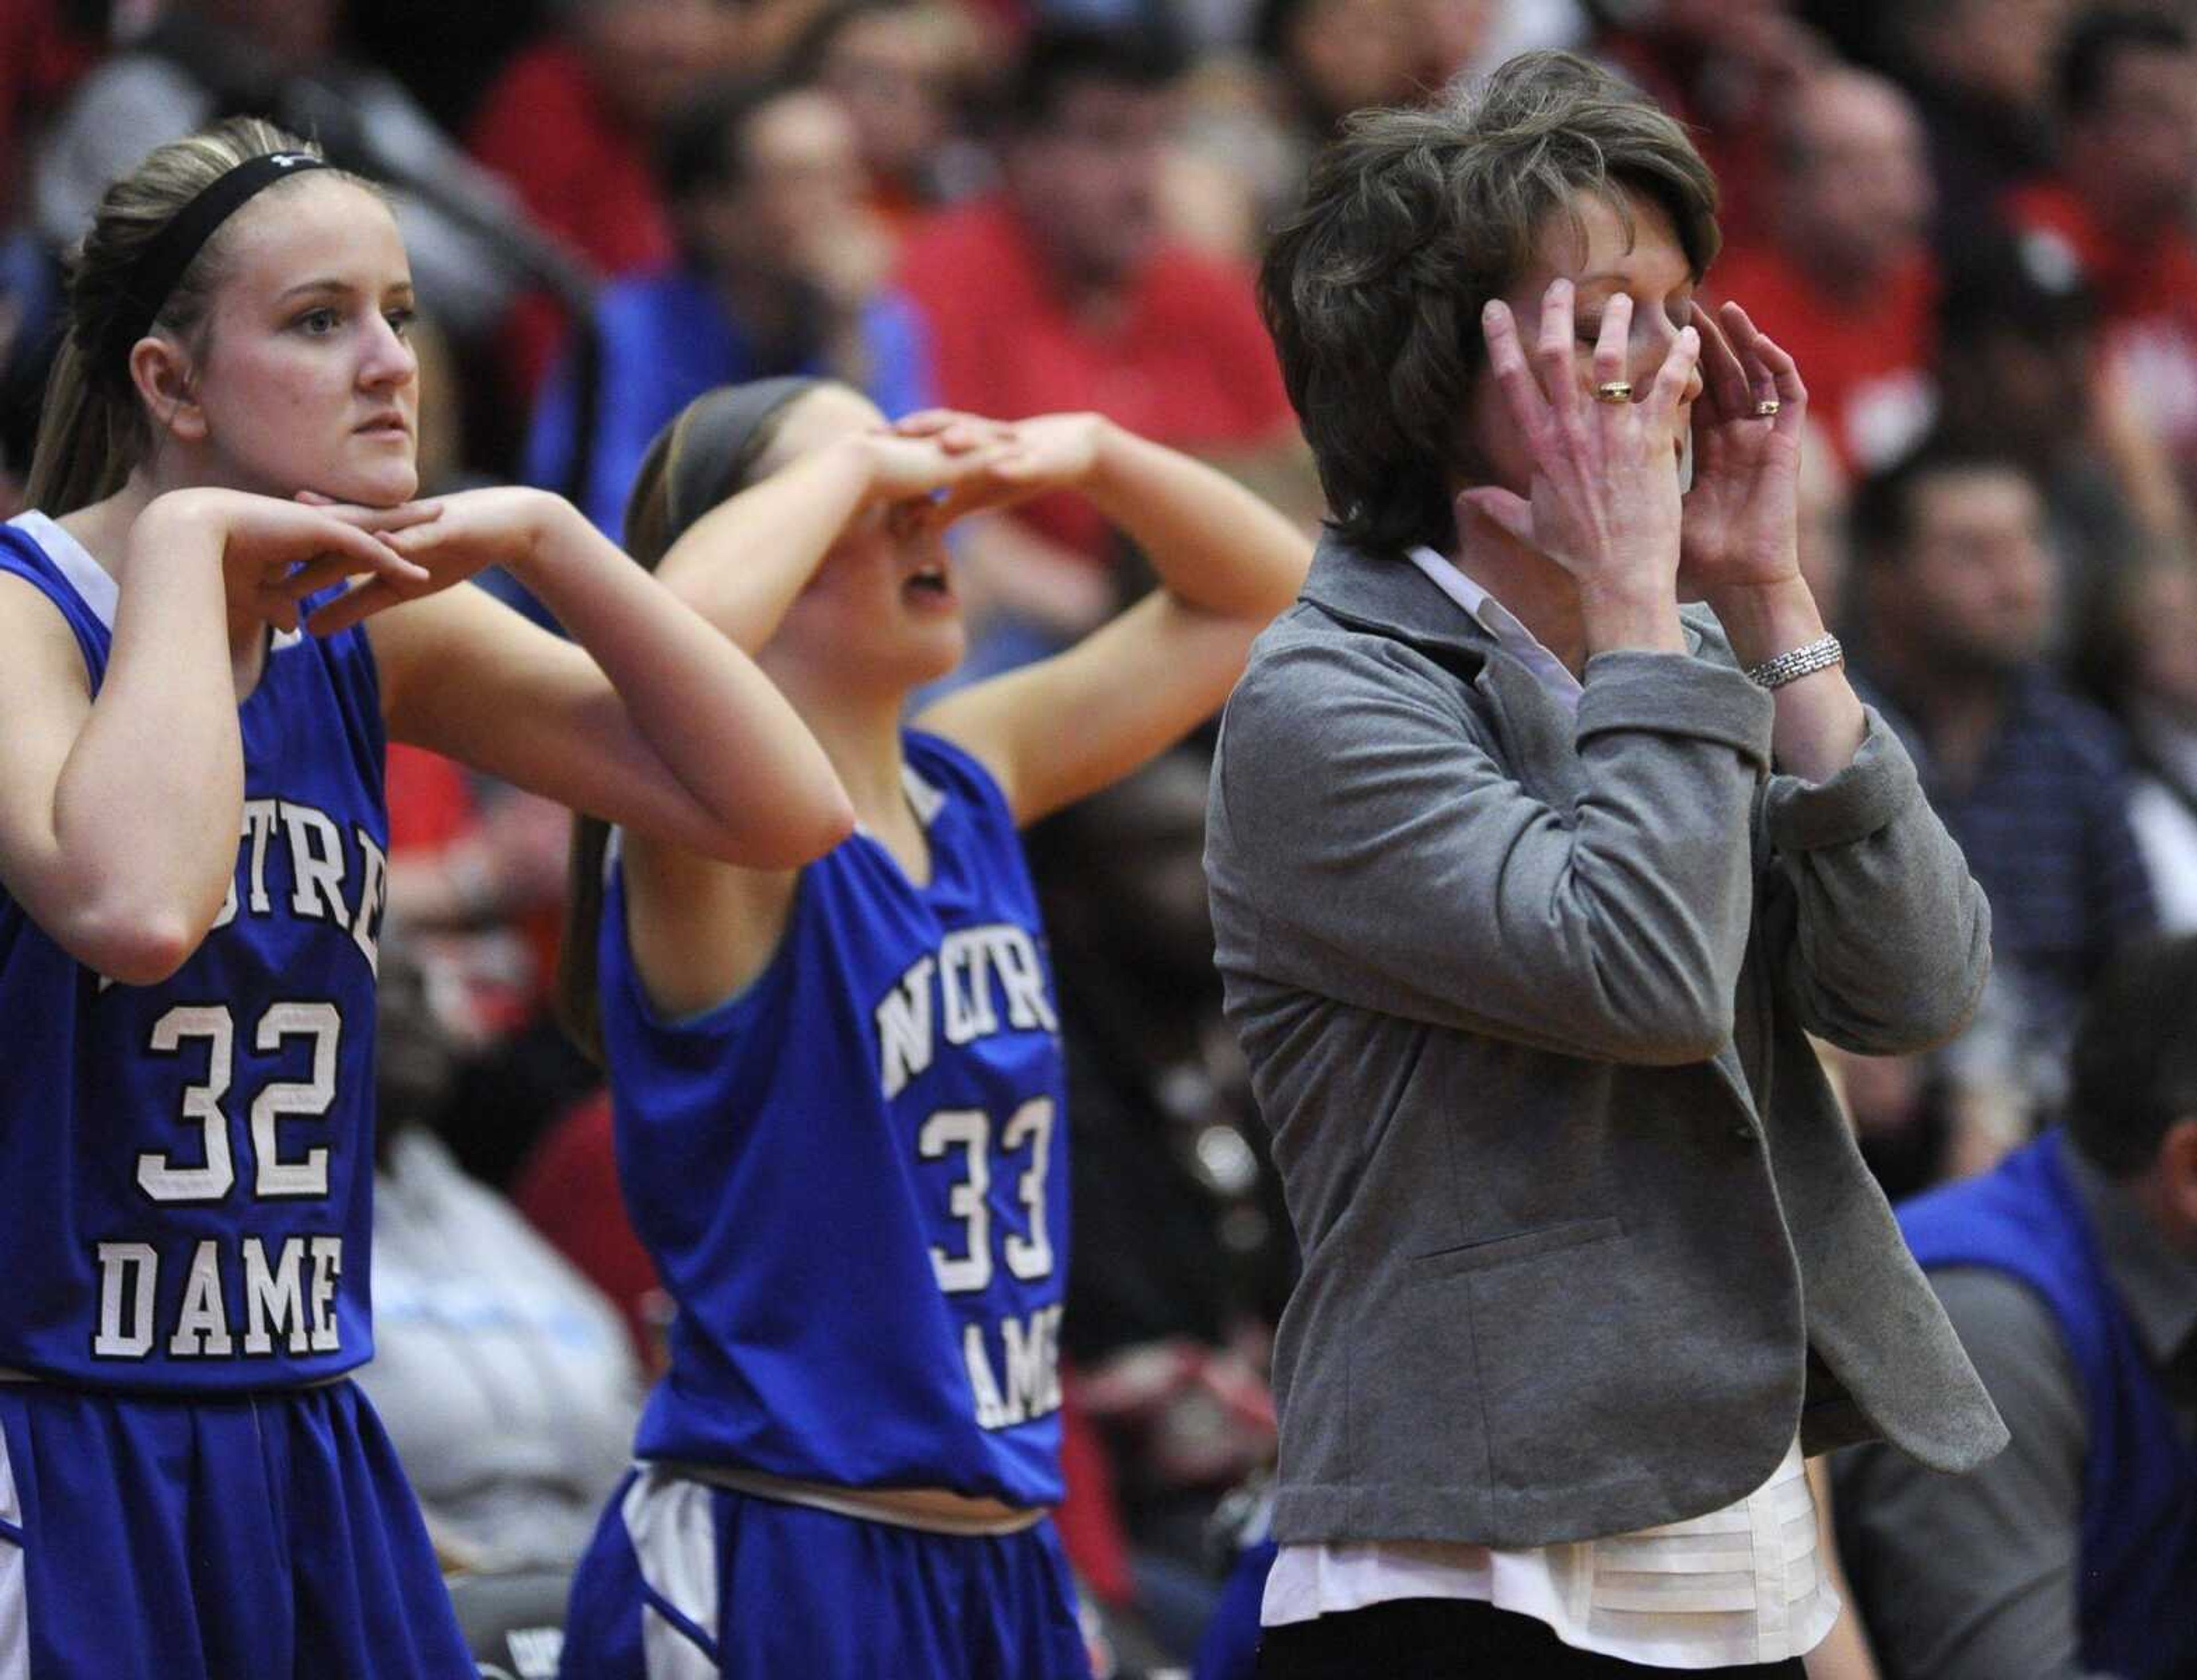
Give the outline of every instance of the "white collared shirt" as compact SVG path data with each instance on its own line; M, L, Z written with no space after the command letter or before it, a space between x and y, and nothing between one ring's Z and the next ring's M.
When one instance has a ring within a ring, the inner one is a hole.
M1771 1475L1745 1499L1703 1515L1624 1535L1539 1548L1499 1549L1462 1543L1408 1541L1287 1545L1280 1550L1266 1584L1261 1621L1272 1627L1407 1598L1470 1599L1544 1621L1566 1645L1648 1666L1695 1670L1783 1661L1809 1651L1830 1633L1841 1608L1818 1550L1817 1513L1797 1438ZM1570 670L1482 587L1434 550L1420 547L1409 558L1446 594L1533 672L1552 699L1574 714L1583 689Z

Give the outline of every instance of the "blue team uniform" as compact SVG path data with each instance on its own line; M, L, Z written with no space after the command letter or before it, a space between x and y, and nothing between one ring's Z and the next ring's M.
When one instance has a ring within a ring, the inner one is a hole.
M690 1020L664 1021L646 1000L626 939L623 881L613 864L601 928L601 1011L612 1080L621 1179L632 1219L678 1306L670 1331L670 1369L644 1411L636 1450L646 1464L612 1503L575 1588L565 1671L574 1676L1033 1677L1087 1672L1065 1565L1049 1521L1007 1535L930 1532L725 1486L748 1473L821 1488L943 1490L1034 1511L1059 1500L1058 1343L1068 1230L1063 1067L1036 901L1002 792L974 759L942 739L911 733L904 739L911 801L926 829L931 879L913 883L884 846L861 832L803 870L781 944L763 974L735 998Z
M278 635L258 685L240 708L246 798L235 876L217 924L175 976L154 987L111 983L77 963L0 891L0 1679L472 1674L397 1461L368 1407L343 1374L371 1357L368 1278L375 961L387 878L378 679L365 635L356 629L325 640ZM113 581L56 525L33 513L0 529L0 569L43 592L73 631L96 692L105 675L116 594Z

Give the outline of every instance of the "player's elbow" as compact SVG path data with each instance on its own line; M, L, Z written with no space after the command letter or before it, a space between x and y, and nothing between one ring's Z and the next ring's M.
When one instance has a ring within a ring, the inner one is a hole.
M61 934L60 941L77 960L108 980L133 986L155 985L171 978L196 951L207 930L207 921L179 906L108 903L86 906Z
M828 789L779 808L766 821L756 822L751 811L745 820L722 826L716 854L724 860L751 869L780 870L800 868L828 853L854 833L857 820L850 800L834 778Z

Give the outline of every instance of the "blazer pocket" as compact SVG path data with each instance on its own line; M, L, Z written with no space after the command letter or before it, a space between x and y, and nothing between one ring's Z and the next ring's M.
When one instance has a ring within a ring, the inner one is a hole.
M1622 1235L1622 1222L1613 1215L1562 1222L1532 1229L1516 1234L1429 1252L1412 1257L1412 1266L1423 1276L1451 1277L1607 1240Z

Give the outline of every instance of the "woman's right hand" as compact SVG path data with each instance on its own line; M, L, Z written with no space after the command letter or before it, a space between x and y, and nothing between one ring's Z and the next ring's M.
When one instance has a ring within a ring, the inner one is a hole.
M1533 466L1527 497L1494 485L1464 491L1459 502L1562 567L1578 582L1585 607L1605 599L1643 605L1675 601L1682 511L1676 445L1680 408L1690 387L1701 347L1697 330L1689 325L1676 335L1643 399L1602 402L1584 388L1574 341L1572 285L1561 278L1545 293L1533 356L1539 375L1529 366L1513 313L1500 299L1489 302L1482 316L1491 369ZM1632 300L1620 293L1606 304L1591 365L1592 384L1626 380Z
M184 521L207 530L220 541L224 593L231 621L266 623L288 632L299 628L299 604L306 597L352 576L380 576L409 582L426 577L424 570L390 548L379 536L433 519L435 509L413 503L391 509L310 504L229 490L195 488L157 497L139 517L141 524L154 534L168 519Z

